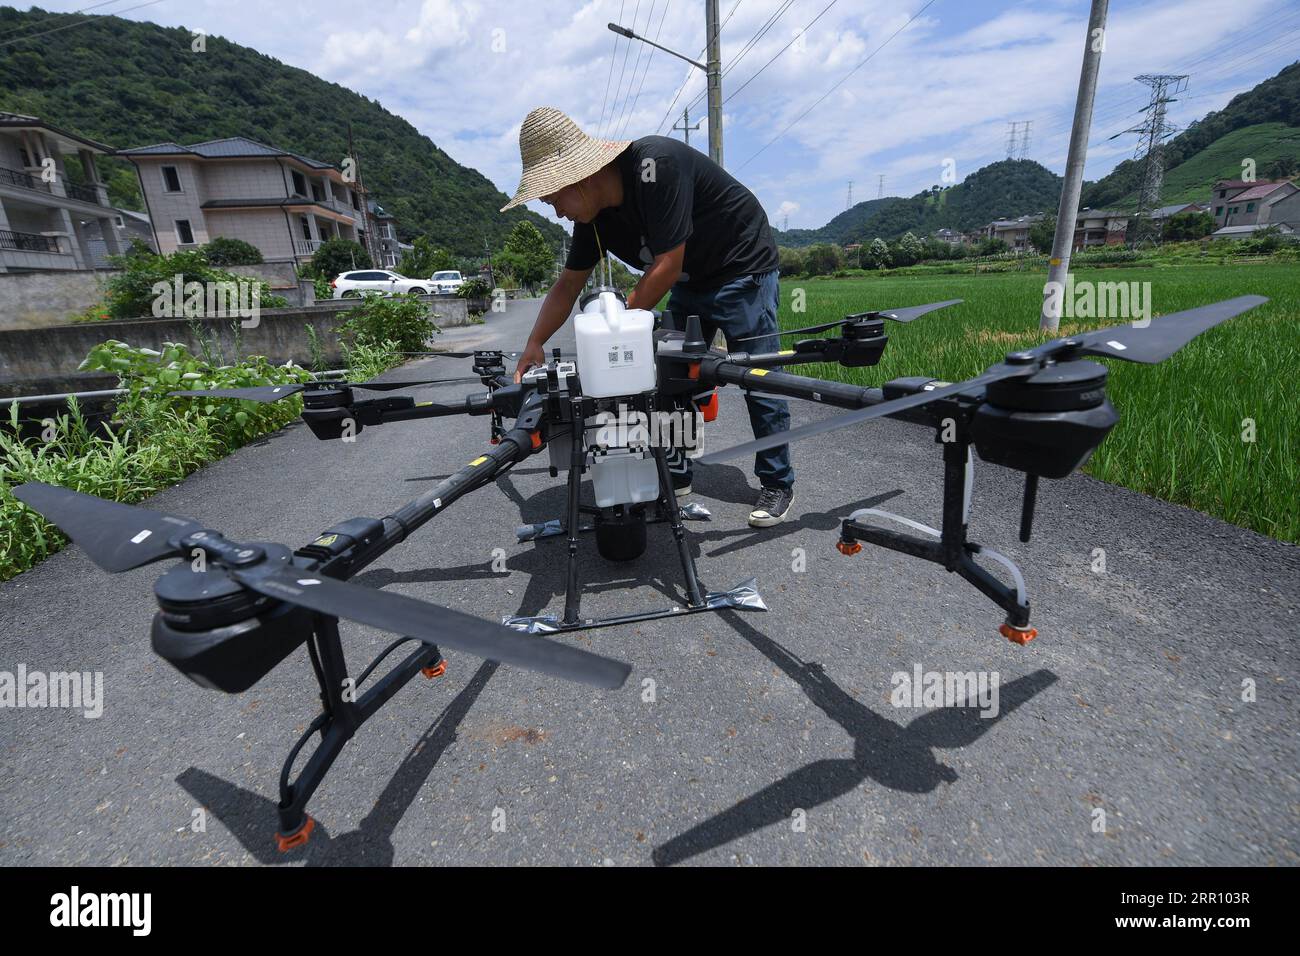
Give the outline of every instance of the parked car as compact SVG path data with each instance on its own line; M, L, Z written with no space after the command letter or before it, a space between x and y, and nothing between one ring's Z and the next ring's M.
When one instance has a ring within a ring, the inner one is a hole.
M454 294L458 292L465 282L460 271L450 270L435 272L430 281L433 287L434 294Z
M431 287L430 280L410 279L392 271L371 269L351 271L339 274L330 284L334 298L357 298L368 292L374 292L382 294L400 294L413 293L421 295L428 294Z

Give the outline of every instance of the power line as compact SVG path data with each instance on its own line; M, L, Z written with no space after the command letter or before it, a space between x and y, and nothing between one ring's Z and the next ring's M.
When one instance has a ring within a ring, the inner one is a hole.
M746 160L737 170L742 169L783 136L876 55L898 35L902 32L933 4L935 0L928 1L897 30L866 57L854 67L772 139Z
M773 62L798 40L805 36L807 32L838 0L832 0L806 25L779 51L743 83L729 94L723 101L724 105L737 95L763 72Z
M633 98L633 87L637 85L637 76L647 44L638 42L636 59L634 63L627 93L624 99L624 109L611 125L610 131L611 135L622 135L616 131L626 124ZM652 0L643 34L648 35L656 0ZM633 25L633 31L636 32L637 26L634 12ZM639 85L636 92L639 96ZM653 48L649 48L653 54Z
M78 10L65 13L58 13L53 11L49 11L50 16L68 16L80 14L111 4L121 2L121 0L101 0L101 2ZM26 25L14 28L4 32L0 37L20 33L24 30L32 27L32 23Z
M614 42L613 50L611 54L610 64L604 96L602 100L602 109L599 123L597 129L598 134L603 127L604 123L610 84L612 77L614 61L617 55L618 43L620 35L615 33L613 38ZM624 10L625 0L621 0L620 5L619 21L621 22Z
M620 138L626 131L627 125L634 113L636 105L648 74L651 63L657 50L652 46L649 57L647 57L645 69L643 70L641 80L637 87L637 91L620 134ZM658 42L661 35L670 0L665 0L665 4L655 38L654 42ZM653 3L650 14L653 15ZM648 19L647 28L649 23Z
M680 96L694 74L696 68L692 66L688 68L685 79L674 96L663 118L656 128L656 133L661 131ZM719 35L739 7L742 0L737 0L731 10L719 25L717 31ZM707 42L705 48L697 55L696 59L702 58L707 50Z
M631 39L628 40L624 50L624 56L620 72L620 78L615 88L615 104L611 114L611 118L619 113L618 107L618 103L620 96L619 92L622 88L623 78L625 74L628 56L630 52L631 44ZM637 0L637 4L634 10L633 23L635 23L636 17L639 10L639 0ZM603 138L605 133L605 128L603 125L598 132L598 136Z
M795 0L783 0L782 6L777 9L746 43L741 50L728 64L722 71L721 76L726 77L745 55L752 50L763 37L789 8ZM694 107L707 94L707 90L697 95L690 105Z
M0 43L1 47L34 39L100 19L100 16L94 16L46 31L22 36ZM163 2L163 0L149 0L135 6L112 12L107 15L119 16L124 13Z

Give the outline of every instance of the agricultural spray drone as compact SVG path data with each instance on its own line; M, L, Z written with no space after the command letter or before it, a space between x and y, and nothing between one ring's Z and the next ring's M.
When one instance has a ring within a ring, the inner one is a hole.
M718 387L727 385L852 409L843 415L698 457L706 465L885 416L931 427L942 449L944 485L940 529L877 509L863 509L842 521L837 548L847 556L867 542L935 562L969 581L1006 612L1000 633L1022 645L1035 637L1023 576L1009 559L967 538L974 450L983 459L1026 473L1019 538L1029 541L1039 478L1063 478L1084 463L1119 419L1105 394L1107 370L1089 355L1151 364L1167 358L1200 333L1268 300L1249 295L1136 324L1086 332L1013 353L977 377L955 384L914 376L867 388L789 374L780 367L817 361L859 367L877 364L886 346L885 320L908 322L960 300L851 315L837 322L782 334L836 333L830 337L798 339L791 348L764 354L711 351L695 315L680 330L660 326L650 312L626 309L616 292L600 290L584 298L575 321L577 356L559 354L515 383L507 378L503 351L436 354L469 358L484 389L455 402L418 401L410 396L359 398L354 390L392 390L447 381L371 383L323 382L175 394L268 402L301 393L304 420L319 439L342 439L383 423L463 414L489 418L489 445L466 465L389 517L343 520L295 552L279 544L233 542L197 522L41 484L19 485L14 495L64 530L102 569L116 573L168 558L183 559L156 581L152 648L196 683L231 693L243 692L304 643L321 690L323 710L291 750L280 775L280 849L304 844L314 824L304 807L348 738L417 673L438 677L445 668L438 645L604 688L621 687L631 666L538 635L730 608L766 610L753 579L721 592L703 586L687 543L686 520L707 518L706 511L675 499L666 459L674 449L637 427L654 421L695 422L716 416ZM350 578L463 496L494 482L523 460L546 450L553 477L567 471L567 510L562 518L519 529L520 541L565 535L568 547L563 616L508 617L495 624L416 599L348 584ZM633 561L645 551L648 523L668 523L683 570L682 603L603 619L582 618L577 564L582 533L593 531L599 553L612 560ZM337 626L342 618L403 635L351 680ZM419 645L362 694L358 688L393 651L407 642ZM1006 585L974 560L984 554L1005 566L1013 581ZM295 779L292 765L315 732L322 740ZM680 452L698 454L698 441L669 427ZM596 506L580 504L582 475L591 477ZM894 531L868 521L895 520L925 536Z

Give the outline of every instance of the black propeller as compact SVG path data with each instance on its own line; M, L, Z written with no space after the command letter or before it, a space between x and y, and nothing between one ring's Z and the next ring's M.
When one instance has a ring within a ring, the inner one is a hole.
M350 383L345 381L298 383L241 388L179 391L170 392L168 396L227 398L269 403L283 399L312 387L343 387L358 388L373 391L391 391L422 386L444 384L478 384L479 378L459 377L460 378L411 381Z
M1061 359L1071 360L1089 355L1152 364L1168 358L1204 331L1268 301L1265 296L1245 295L1217 303L1159 317L1141 326L1131 323L1052 340L1029 350L1010 353L1005 360L972 379L878 404L703 455L697 461L702 464L710 464L733 459L933 402L955 394L968 392L1000 380L1033 375L1049 361Z
M862 314L848 317L828 323L799 329L780 331L779 335L811 334L853 324L857 319L870 316L885 318L904 323L909 322L924 315L963 302L962 298L921 305ZM766 335L760 335L735 340L739 343L769 337Z
M84 549L93 562L108 572L126 571L163 558L187 556L192 548L202 548L219 561L228 561L228 574L247 588L282 602L471 653L477 656L608 689L621 686L632 668L627 664L537 636L532 636L453 610L402 595L370 589L288 565L257 561L262 548L233 545L212 532L204 532L198 522L41 483L26 483L13 489L13 495L54 523Z

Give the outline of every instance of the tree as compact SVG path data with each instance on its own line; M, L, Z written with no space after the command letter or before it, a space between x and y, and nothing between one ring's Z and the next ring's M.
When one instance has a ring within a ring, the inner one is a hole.
M1056 223L1056 217L1046 217L1030 225L1028 236L1030 243L1040 255L1050 254L1055 235Z
M243 240L218 236L199 249L210 264L216 266L243 265L255 265L263 263L263 256L257 247Z
M506 240L503 253L509 258L510 270L523 285L532 286L550 277L554 271L555 256L554 251L539 230L530 222L524 220L517 223Z
M1218 224L1212 214L1205 212L1195 213L1189 211L1176 214L1164 222L1162 233L1164 239L1168 241L1184 241L1200 239L1214 232Z
M808 275L828 275L840 271L843 267L843 258L842 251L838 245L822 243L811 246L806 253L805 266Z
M362 246L353 240L338 237L323 241L312 257L308 270L311 275L331 279L343 272L359 269L372 269L372 262L368 253Z
M779 270L781 277L794 276L802 274L806 266L804 255L800 250L788 247L779 247L779 255L780 261Z
M888 268L891 264L892 259L888 245L881 237L875 237L869 245L864 245L860 252L860 261L863 269L879 269Z
M403 275L412 278L430 278L435 271L456 269L458 264L455 256L448 250L435 246L427 237L421 236L412 241L413 248L404 254L396 270Z
M1271 161L1264 167L1263 174L1268 180L1284 180L1293 178L1297 173L1299 165L1295 156L1279 156Z
M916 264L924 253L924 247L918 238L909 231L904 234L892 247L891 252L894 264L898 266L906 266Z

